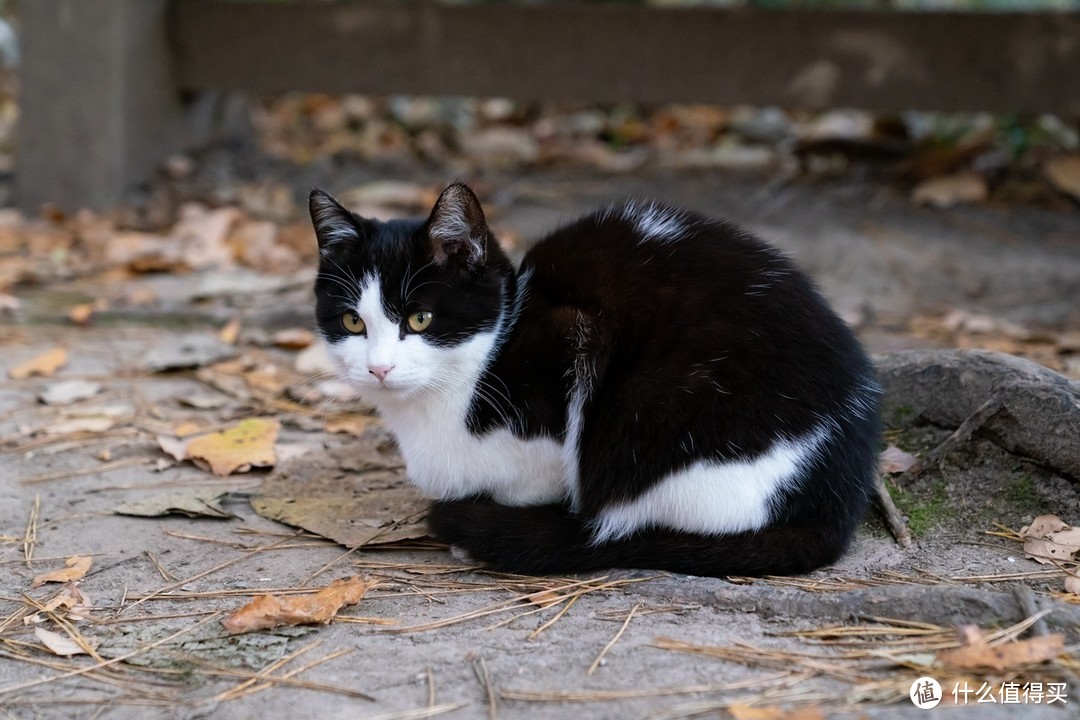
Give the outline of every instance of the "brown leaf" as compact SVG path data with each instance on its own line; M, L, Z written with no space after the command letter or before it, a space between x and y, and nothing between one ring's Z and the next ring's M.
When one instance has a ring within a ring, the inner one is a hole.
M296 350L302 350L310 346L314 341L314 336L312 332L306 329L300 328L283 329L277 332L272 336L271 340L274 345L283 349Z
M340 433L351 434L355 436L362 436L366 430L379 422L377 418L367 415L363 415L352 413L331 416L327 417L324 424L325 432L332 433Z
M36 588L46 583L55 582L61 582L65 583L80 579L85 576L92 566L93 559L88 556L71 556L65 563L65 568L43 573L34 578L31 586Z
M187 454L189 458L205 461L214 474L223 476L249 469L253 466L272 466L276 459L274 446L281 424L276 420L261 418L251 418L242 421L231 429L192 439L187 446Z
M918 459L913 455L904 451L894 445L890 445L879 455L879 462L880 472L886 474L893 474L906 472L918 462Z
M230 321L218 331L218 338L222 341L231 345L236 345L238 341L241 328L241 324L240 320L235 318Z
M1054 515L1044 515L1035 519L1032 524L1021 529L1021 535L1025 540L1023 548L1025 553L1040 563L1051 564L1055 561L1069 560L1080 548L1080 528L1073 528Z
M43 610L47 612L52 612L58 609L63 608L77 612L89 610L93 607L92 601L81 589L76 582L69 582L62 587L52 599L45 603Z
M1044 162L1043 171L1052 185L1061 192L1069 195L1080 201L1080 154L1071 154L1052 158Z
M1051 533L1057 532L1063 530L1067 530L1070 526L1055 515L1043 515L1035 518L1031 524L1021 528L1020 534L1025 537L1046 537Z
M43 376L51 376L68 361L68 351L62 347L56 347L10 369L8 373L9 377L16 380L22 380L36 375Z
M922 182L913 189L912 198L916 204L933 206L942 210L963 203L975 203L985 201L988 195L986 180L976 173L966 171L949 176L933 178Z
M237 634L284 626L329 623L343 606L353 605L359 602L367 591L378 584L378 580L353 576L348 578L335 580L327 587L311 595L285 597L272 595L260 595L221 622L229 634Z
M981 640L954 650L939 653L937 661L949 667L960 669L990 668L1000 671L1024 665L1039 663L1054 659L1063 652L1064 636L1059 633L1010 642L992 647Z

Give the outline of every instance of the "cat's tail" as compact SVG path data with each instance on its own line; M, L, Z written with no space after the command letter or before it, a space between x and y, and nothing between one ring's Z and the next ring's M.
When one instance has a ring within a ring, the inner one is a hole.
M562 505L512 507L481 499L433 503L428 521L435 537L468 554L470 558L502 571L525 574L559 574L617 568L657 569L702 576L798 574L835 562L843 553L850 539L850 533L825 527L777 526L756 531L717 536L709 536L659 529L642 530L629 537L593 545L589 525Z

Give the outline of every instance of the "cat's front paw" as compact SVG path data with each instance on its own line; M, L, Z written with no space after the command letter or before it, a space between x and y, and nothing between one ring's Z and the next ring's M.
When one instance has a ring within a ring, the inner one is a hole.
M455 559L464 564L469 565L476 565L480 564L463 546L457 545L450 545L450 553Z

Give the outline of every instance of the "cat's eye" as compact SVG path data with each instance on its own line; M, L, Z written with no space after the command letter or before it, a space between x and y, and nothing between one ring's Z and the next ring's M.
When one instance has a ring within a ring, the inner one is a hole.
M433 318L433 313L425 311L411 313L406 320L411 331L418 333L423 331L429 327Z
M363 334L366 330L365 324L361 318L356 313L348 312L342 316L341 321L343 326L346 331L352 334Z

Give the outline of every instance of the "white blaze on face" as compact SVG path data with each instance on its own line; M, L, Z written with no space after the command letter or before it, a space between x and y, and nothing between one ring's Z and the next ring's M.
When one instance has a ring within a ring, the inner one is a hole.
M359 290L360 300L353 309L365 324L365 334L353 335L328 345L329 351L347 380L357 388L365 398L377 403L379 395L384 393L408 394L430 383L438 364L437 355L439 350L426 343L419 335L410 333L402 334L400 323L389 317L384 307L380 283L377 277L368 276L362 279ZM382 382L371 372L371 368L391 368Z

